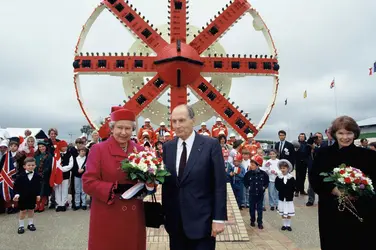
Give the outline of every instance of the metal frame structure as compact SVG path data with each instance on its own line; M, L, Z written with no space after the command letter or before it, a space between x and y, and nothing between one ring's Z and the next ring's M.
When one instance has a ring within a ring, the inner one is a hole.
M105 119L101 126L94 124L85 107L80 87L79 76L83 74L103 74L126 77L132 76L143 80L143 76L152 76L145 84L142 80L141 86L133 85L132 88L137 88L124 103L124 107L134 111L137 116L153 107L153 101L158 100L161 95L170 88L168 110L167 114L160 106L151 113L157 117L167 118L170 113L177 105L188 103L188 87L199 99L202 117L207 117L206 111L212 109L244 139L250 132L256 136L266 122L274 106L279 84L278 76L279 72L278 55L275 45L269 30L258 12L245 0L237 0L231 1L204 27L191 39L186 38L193 28L188 24L188 0L169 0L169 11L168 36L171 41L167 42L162 33L145 19L129 1L119 0L104 0L94 11L82 29L75 51L74 66L74 83L79 104L90 125L99 131L101 136L105 136L108 130L109 117ZM108 10L143 44L145 53L139 51L131 53L82 53L82 48L90 28L104 9ZM258 125L253 124L246 114L236 106L234 102L230 102L226 92L222 92L222 88L226 79L244 76L269 76L274 78L274 86L271 101ZM270 51L270 55L248 55L208 54L207 51L222 51L217 42L238 20L246 14L250 14L253 18L253 26L255 30L263 32ZM221 86L205 79L204 75L221 82ZM150 50L154 51L154 56L150 55ZM123 85L127 84L125 79Z

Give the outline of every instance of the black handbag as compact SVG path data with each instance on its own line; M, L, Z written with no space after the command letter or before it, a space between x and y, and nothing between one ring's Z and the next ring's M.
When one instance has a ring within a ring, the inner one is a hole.
M158 202L157 201L154 193L152 196L152 200L151 202L147 201L144 202L144 206L145 220L146 227L157 228L164 224L164 214L162 206L162 204Z

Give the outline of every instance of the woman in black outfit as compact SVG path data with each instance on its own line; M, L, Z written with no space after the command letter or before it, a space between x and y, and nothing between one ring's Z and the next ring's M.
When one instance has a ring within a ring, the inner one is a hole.
M353 118L346 116L342 116L333 121L331 130L331 134L335 140L335 144L329 147L324 147L319 150L313 164L312 172L310 176L310 182L314 191L319 195L319 226L321 246L321 250L348 249L376 249L374 241L374 228L376 224L376 197L360 197L352 202L356 208L359 216L363 218L363 222L361 222L351 213L347 210L340 212L338 209L338 198L342 192L332 183L323 181L324 177L319 174L323 172L327 173L342 164L360 169L366 175L374 181L376 181L376 152L355 146L353 141L358 138L361 130Z

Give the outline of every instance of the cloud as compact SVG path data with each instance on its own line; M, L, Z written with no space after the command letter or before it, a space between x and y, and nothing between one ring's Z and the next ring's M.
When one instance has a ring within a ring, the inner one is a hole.
M359 120L375 116L372 102L376 78L368 76L368 69L376 59L372 53L375 49L376 34L374 30L376 1L356 1L326 0L308 1L255 0L250 2L260 13L270 29L278 49L281 68L280 73L280 86L276 105L268 122L258 137L265 139L277 139L276 133L280 128L288 131L291 139L295 139L299 132L323 131L337 115L348 114ZM86 121L81 113L75 94L73 83L73 70L72 65L74 48L82 26L100 0L75 0L56 1L40 0L37 5L32 1L7 1L0 11L0 23L4 24L0 28L3 39L0 39L0 90L2 97L2 103L0 127L42 127L46 130L50 127L58 127L62 138L69 139L69 133L80 135L79 129ZM272 91L272 79L258 77L247 77L233 79L230 97L245 111L250 112L253 121L257 122L262 116L270 100ZM114 17L105 10L93 27L88 36L85 50L96 52L126 52L135 40L118 22ZM101 77L93 76L82 78L82 87L85 99L96 117L108 116L109 107L120 103L125 97L120 77ZM268 49L262 35L252 29L252 19L246 15L219 41L229 54L268 54ZM204 25L228 2L224 0L190 0L190 23L199 27ZM132 2L155 26L167 23L167 0L140 0ZM328 88L334 76L336 80L336 90ZM308 99L303 99L303 93L307 89ZM283 104L288 97L288 106Z

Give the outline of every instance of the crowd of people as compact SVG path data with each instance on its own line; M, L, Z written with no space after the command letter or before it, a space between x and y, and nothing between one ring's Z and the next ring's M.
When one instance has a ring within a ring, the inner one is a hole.
M216 138L221 149L226 177L226 182L231 184L239 209L249 208L251 226L255 227L257 222L259 229L263 229L263 212L266 211L265 196L268 190L269 210L278 212L282 218L282 230L292 231L291 218L295 213L293 197L308 196L306 206L314 206L316 192L320 197L320 233L323 249L333 245L328 240L327 221L328 211L333 210L330 200L341 192L330 186L330 190L324 189L323 180L319 177L323 167L337 166L343 161L351 162L355 166L360 164L352 159L358 159L367 168L374 156L371 152L376 150L376 143L368 144L367 139L362 139L360 148L365 151L350 150L348 155L342 154L341 148L353 148L355 140L361 132L351 117L339 117L325 132L326 140L320 131L308 137L303 133L299 134L297 141L287 142L285 130L278 131L279 140L267 154L253 137L252 133L248 134L246 141L236 138L235 134L228 135L228 130L219 117L211 130L203 123L197 133L206 137ZM0 180L1 186L0 213L16 213L20 210L18 234L24 233L24 219L28 216L28 230L36 231L33 219L34 212L41 213L47 208L54 209L58 212L65 212L69 206L75 211L79 209L86 210L88 198L83 189L84 184L82 178L86 170L86 163L92 146L113 137L100 139L97 131L92 132L90 142L85 135L75 140L75 145L69 146L66 141L57 139L58 130L52 127L48 132L48 139L38 141L27 129L24 137L0 138ZM164 123L154 130L148 118L136 135L131 137L132 143L145 150L154 152L158 158L166 160L164 153L164 144L179 137L176 132L168 130ZM358 225L345 214L336 214L337 218L348 219L354 225ZM305 190L307 174L309 178L309 187ZM68 200L69 192L72 196L71 205ZM322 152L332 152L324 157ZM295 177L291 174L295 169Z

